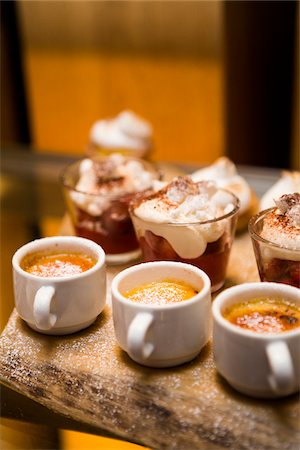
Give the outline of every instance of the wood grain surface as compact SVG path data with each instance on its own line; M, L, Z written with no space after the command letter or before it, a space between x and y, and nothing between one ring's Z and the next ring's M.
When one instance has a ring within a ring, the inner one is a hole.
M236 392L218 375L214 365L210 342L194 361L178 367L167 369L152 369L143 367L133 362L119 347L115 339L110 307L110 293L108 288L107 307L92 326L83 331L67 337L46 336L31 331L14 311L0 339L0 377L4 384L60 414L106 431L129 441L139 443L152 448L191 450L195 449L274 450L299 450L300 434L299 420L300 410L298 394L283 399L263 401L249 398ZM259 280L250 241L248 235L244 234L236 238L230 259L226 287L239 283ZM108 286L113 276L123 267L108 268Z

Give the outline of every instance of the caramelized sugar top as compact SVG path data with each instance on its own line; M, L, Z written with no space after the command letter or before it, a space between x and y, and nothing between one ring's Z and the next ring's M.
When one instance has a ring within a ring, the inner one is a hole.
M300 307L292 303L279 298L260 298L244 302L235 304L225 309L223 316L233 324L238 326L241 328L253 331L262 334L280 333L294 329L300 326Z
M50 254L38 254L38 253L29 255L24 258L21 264L22 269L31 274L42 277L61 277L75 275L87 271L96 264L96 260L90 256L79 253L66 253Z
M152 305L163 305L172 303L176 303L187 300L195 296L199 292L191 286L183 282L178 280L173 280L167 279L162 281L155 281L145 285L139 286L125 293L124 296L129 299L135 302Z

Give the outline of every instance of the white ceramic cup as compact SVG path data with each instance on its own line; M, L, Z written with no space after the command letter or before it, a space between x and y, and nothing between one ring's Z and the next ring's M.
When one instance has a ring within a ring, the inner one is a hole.
M28 243L17 250L12 259L14 283L14 292L16 309L21 318L26 321L29 326L35 330L47 334L60 335L73 333L91 325L104 308L106 300L106 286L105 253L99 245L87 239L71 236L58 236L38 239ZM82 253L93 257L96 261L95 265L86 271L75 275L59 277L43 277L31 274L22 269L21 262L26 255L37 252L48 253L61 251Z
M237 390L250 396L266 398L280 397L294 393L299 390L300 376L300 328L275 334L262 334L241 328L229 322L223 315L225 308L231 305L257 298L281 298L300 305L300 289L284 284L265 282L259 283L247 283L232 287L220 293L213 302L213 350L216 367L220 374Z
M111 288L112 292L112 299L113 319L116 337L121 348L127 352L132 359L140 364L152 367L169 367L181 364L194 358L208 341L211 333L211 284L207 275L197 267L185 263L166 261L138 264L122 271L113 279ZM146 304L134 302L123 296L127 291L155 281L162 281L166 279L180 280L190 285L200 292L190 299L176 303L170 303L165 305L153 304Z

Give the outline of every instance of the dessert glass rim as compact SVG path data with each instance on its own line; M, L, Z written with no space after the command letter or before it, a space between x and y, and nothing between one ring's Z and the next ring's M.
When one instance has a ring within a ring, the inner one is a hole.
M135 203L138 200L134 199L129 203L129 211L132 216L146 223L156 223L162 226L166 225L171 226L178 227L183 226L187 226L204 225L214 223L218 221L223 220L232 216L238 212L240 208L240 201L237 196L228 190L223 188L217 188L217 191L221 191L225 192L231 196L235 201L234 208L229 212L225 214L215 218L203 221L199 220L191 222L159 222L142 218L137 215L134 211ZM142 198L139 197L138 201Z
M252 330L244 329L232 323L224 317L224 308L220 307L224 297L228 299L230 293L239 293L243 298L243 293L252 289L255 291L255 289L260 290L262 296L272 295L270 293L272 288L277 291L282 290L281 295L288 292L292 294L297 292L297 287L275 282L250 282L233 286L219 293L214 300L212 304L212 314L215 321L220 325L232 332L241 336L267 341L276 338L280 339L280 336L287 336L291 337L300 333L300 327L293 329L278 333L270 333L264 334ZM242 301L247 301L248 297L246 296ZM236 302L231 304L236 304L240 303L240 299Z
M106 160L109 156L96 156L92 157L86 156L88 157L81 158L68 164L67 166L63 168L59 176L59 179L62 185L66 188L74 191L79 193L97 197L100 193L91 193L87 191L80 189L76 188L72 183L68 183L66 179L68 171L71 169L79 167L81 162L87 159L94 161ZM121 155L127 160L129 160L141 162L144 167L151 169L151 171L157 173L157 178L159 181L162 177L162 173L161 171L155 162L150 162L138 157L131 156L127 156ZM135 193L136 191L125 192L128 194ZM120 194L116 194L116 197L120 197Z
M268 213L276 210L276 207L273 207L266 209L259 212L250 218L248 225L248 229L249 233L252 238L265 244L270 245L279 249L289 251L294 251L296 250L292 247L288 247L280 245L272 241L262 237L261 235L256 232L254 228L257 222L264 217Z

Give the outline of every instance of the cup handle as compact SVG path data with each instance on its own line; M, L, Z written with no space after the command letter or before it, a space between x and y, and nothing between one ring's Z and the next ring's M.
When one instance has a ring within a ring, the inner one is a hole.
M153 315L149 313L138 313L134 318L130 324L127 335L127 341L129 352L135 359L139 360L148 359L152 353L154 349L154 345L150 342L145 342L146 335L154 319Z
M287 345L287 343L280 341L270 343L266 348L267 357L271 371L270 375L268 376L268 380L271 387L274 392L283 394L292 392L295 377L292 359Z
M57 315L50 313L51 302L52 302L55 292L55 288L52 286L41 286L36 293L33 305L33 313L35 324L39 329L44 330L48 330L52 328L55 324L57 320Z

